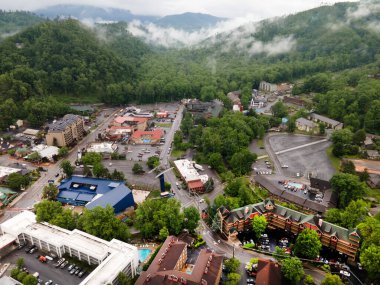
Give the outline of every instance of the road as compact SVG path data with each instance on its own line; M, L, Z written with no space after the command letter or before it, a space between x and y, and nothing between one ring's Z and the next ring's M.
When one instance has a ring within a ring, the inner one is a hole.
M36 181L24 192L22 197L9 209L6 209L3 216L0 219L0 223L18 214L19 211L30 208L41 200L41 195L43 187L48 184L48 180L56 180L56 175L60 170L60 160L47 168L49 170L46 172L41 172L41 177ZM112 114L103 121L93 130L85 137L78 143L78 145L71 149L68 155L65 159L69 160L70 162L74 163L77 158L77 154L78 150L86 146L90 142L94 141L100 129L105 128L110 122L114 118L114 114L118 111L112 110Z

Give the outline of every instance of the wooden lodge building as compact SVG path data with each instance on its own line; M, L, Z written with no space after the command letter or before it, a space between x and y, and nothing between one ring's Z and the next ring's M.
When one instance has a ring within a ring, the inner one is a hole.
M239 232L251 229L251 222L255 216L260 215L265 216L268 222L268 227L272 229L280 229L298 235L303 229L308 228L316 231L320 237L323 246L333 249L348 256L348 262L354 262L360 245L360 236L356 229L350 230L327 222L315 215L309 215L278 205L277 206L273 200L267 199L265 201L236 209L230 210L223 206L219 208L218 213L221 223L221 228L227 237L236 237Z

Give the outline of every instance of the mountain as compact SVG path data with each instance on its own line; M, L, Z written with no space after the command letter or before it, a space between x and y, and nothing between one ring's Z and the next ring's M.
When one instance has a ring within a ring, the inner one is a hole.
M30 12L19 11L13 12L9 12L0 10L0 40L6 37L17 33L26 28L35 24L43 21L44 19Z
M163 17L155 21L154 23L162 27L172 27L177 29L188 30L188 31L201 29L202 28L208 28L213 26L217 23L227 19L214 16L207 14L197 13L193 13L187 12L189 13L185 13L176 15L171 15Z
M150 22L154 21L158 19L158 17L152 16L136 15L130 12L129 10L113 8L104 8L87 5L55 5L33 11L39 15L47 17L51 19L58 17L66 18L68 17L72 17L80 20L91 19L95 21L115 21L113 22L122 21L128 21L138 20L144 22Z

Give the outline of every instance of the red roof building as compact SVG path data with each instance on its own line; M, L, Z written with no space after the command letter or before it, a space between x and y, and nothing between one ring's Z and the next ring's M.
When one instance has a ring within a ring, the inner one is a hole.
M163 131L161 129L157 129L153 131L144 131L138 130L134 132L131 138L131 142L137 144L155 144L159 143L163 135Z
M189 181L187 184L187 185L189 189L189 191L200 193L198 192L204 192L204 185L200 178L199 180Z
M258 263L256 281L256 285L283 285L282 280L281 267L277 262L265 259L259 259Z
M119 116L114 119L113 124L115 126L129 126L133 128L135 130L145 130L147 127L148 118L142 117L123 116Z

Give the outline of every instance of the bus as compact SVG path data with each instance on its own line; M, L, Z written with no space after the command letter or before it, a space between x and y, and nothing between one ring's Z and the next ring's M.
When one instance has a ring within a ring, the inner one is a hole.
M160 195L161 198L170 198L174 196L175 194L171 192L165 191L166 192L161 192Z

